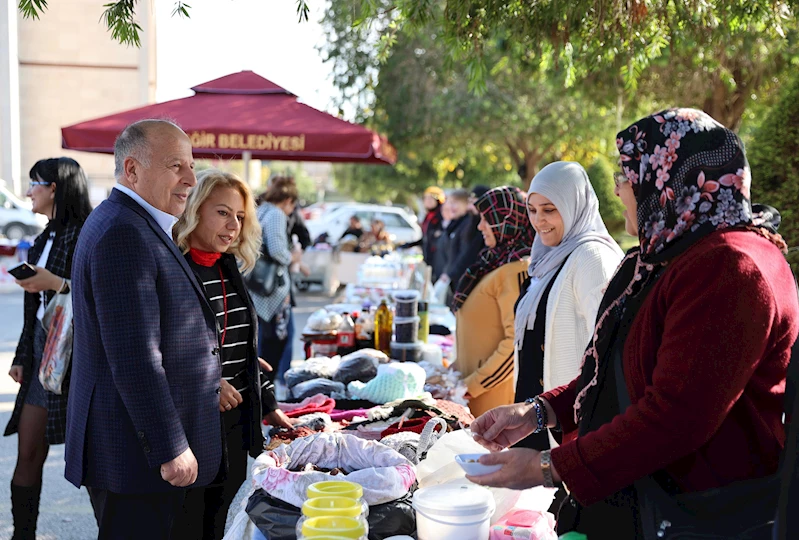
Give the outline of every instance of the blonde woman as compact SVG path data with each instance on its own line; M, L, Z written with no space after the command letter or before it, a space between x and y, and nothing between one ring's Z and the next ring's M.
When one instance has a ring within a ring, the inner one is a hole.
M262 371L266 364L260 363L257 354L257 316L241 275L251 271L260 253L262 234L256 215L254 199L247 185L235 175L212 169L198 173L197 184L189 196L185 211L173 230L175 240L205 291L206 297L217 317L217 326L220 330L222 377L220 384L220 408L227 446L227 475L219 474L216 482L206 487L188 490L184 506L184 517L175 530L189 538L222 539L229 506L246 477L247 452L256 457L261 453L264 441L260 423L264 417L272 424L291 427L287 417L278 409L272 384Z

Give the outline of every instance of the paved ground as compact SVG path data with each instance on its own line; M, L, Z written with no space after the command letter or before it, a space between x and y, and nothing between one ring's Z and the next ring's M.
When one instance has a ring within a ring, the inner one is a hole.
M85 489L78 490L64 479L63 446L52 447L45 465L41 509L37 540L88 540L97 537L97 529L88 496ZM7 375L22 325L22 294L20 290L7 293L0 293L0 430L4 430L12 411L18 387ZM10 504L10 483L16 461L17 441L16 436L0 437L0 540L10 540L12 530ZM316 309L330 303L329 299L311 291L298 297L299 304L295 311L295 323L300 331L310 314ZM231 507L231 515L240 508L246 487L246 483ZM302 358L302 352L299 341L295 340L294 358Z

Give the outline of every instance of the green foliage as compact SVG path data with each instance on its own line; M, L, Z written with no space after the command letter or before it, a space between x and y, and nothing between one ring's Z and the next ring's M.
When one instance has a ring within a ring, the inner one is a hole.
M624 207L619 198L615 195L613 175L615 170L609 159L599 155L587 169L588 175L599 201L600 214L611 235L615 237L623 233L625 229L625 220L623 215Z
M779 231L791 247L799 247L799 77L794 77L793 81L783 90L779 100L771 109L754 135L751 143L746 150L752 171L752 189L753 201L773 206L780 211L782 220ZM794 251L790 258L795 270L799 270L799 252Z
M369 27L373 33L382 34L392 25L392 32L430 32L442 44L452 60L466 62L470 89L483 93L490 79L490 48L497 39L510 42L528 52L536 65L568 87L581 85L594 91L622 86L629 101L641 97L641 89L654 90L654 95L684 106L690 102L701 107L729 127L736 128L746 105L771 76L785 69L787 58L796 56L796 0L759 2L735 0L722 0L674 2L670 0L630 0L550 2L474 0L445 0L436 3L405 0L355 0L348 2L349 24ZM377 47L390 47L393 40L377 43ZM387 57L386 51L380 51L379 57Z

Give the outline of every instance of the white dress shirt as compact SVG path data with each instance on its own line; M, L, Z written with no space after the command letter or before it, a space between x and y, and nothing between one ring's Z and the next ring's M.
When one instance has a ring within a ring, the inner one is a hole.
M172 229L179 219L174 216L158 209L151 205L135 192L129 188L120 184L116 184L114 188L129 196L148 212L155 220L164 231L169 238L172 238Z

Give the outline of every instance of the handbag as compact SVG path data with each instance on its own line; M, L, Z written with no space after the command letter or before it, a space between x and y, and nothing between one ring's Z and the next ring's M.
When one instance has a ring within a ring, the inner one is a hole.
M775 474L762 478L737 482L723 487L699 492L671 495L650 475L634 482L639 505L644 540L771 540L780 489L780 470ZM631 404L623 374L621 346L616 346L613 352L618 401L621 414ZM792 357L799 358L799 340L793 346Z
M39 380L45 390L58 394L62 394L63 385L72 356L73 346L73 314L72 297L71 293L56 293L48 304L42 319L42 325L47 333L47 337L38 373Z
M245 283L250 292L258 296L267 297L273 294L275 290L281 287L285 284L285 278L286 268L277 262L269 255L266 243L263 243L261 255L256 262L254 268L245 278Z

